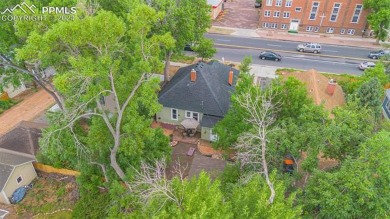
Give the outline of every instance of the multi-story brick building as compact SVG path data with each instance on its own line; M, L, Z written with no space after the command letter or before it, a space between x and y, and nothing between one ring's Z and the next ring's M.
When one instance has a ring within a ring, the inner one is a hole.
M363 9L363 0L263 0L261 9L259 27L263 28L280 29L292 32L309 32L320 33L339 34L362 35L366 29L367 21L367 11Z

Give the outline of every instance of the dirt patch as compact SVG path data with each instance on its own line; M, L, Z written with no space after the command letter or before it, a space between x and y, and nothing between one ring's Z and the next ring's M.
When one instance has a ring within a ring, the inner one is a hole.
M7 215L7 219L27 218L31 218L36 215L50 213L63 209L72 209L79 197L79 193L77 185L75 181L75 177L50 173L50 174L38 171L38 178L33 181L33 188L28 191L26 196L20 203L13 205L0 204L0 208L11 212Z
M16 101L21 101L27 98L37 92L37 90L35 89L28 89L24 91L13 98L12 99Z
M234 32L236 31L233 30L224 28L212 27L207 30L208 33L221 34L229 35L233 33Z

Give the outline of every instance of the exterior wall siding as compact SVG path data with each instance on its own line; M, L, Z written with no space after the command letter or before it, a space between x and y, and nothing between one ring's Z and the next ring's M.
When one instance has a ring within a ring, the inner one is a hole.
M4 191L1 191L0 194L0 203L10 204L9 200L6 195Z
M363 0L292 0L292 7L286 7L286 0L282 0L282 6L275 6L276 0L272 0L272 6L267 6L266 4L267 0L263 0L260 15L259 27L273 29L281 29L282 24L288 25L286 31L288 31L291 20L299 20L299 27L298 31L301 32L326 33L328 28L332 28L334 29L332 34L340 34L362 36L364 30L367 24L366 18L368 11L363 9L361 12L357 23L352 23L352 18L355 12L356 5L363 5ZM336 21L330 21L335 2L341 4L337 16ZM314 1L319 3L315 19L309 19L313 4ZM274 17L274 11L280 11L280 17ZM290 16L287 18L283 17L284 12L289 12ZM265 11L270 11L270 17L265 17ZM264 23L268 24L268 27L264 27ZM296 8L300 8L300 11L296 11ZM270 24L276 24L277 28ZM307 31L307 28L312 30Z
M211 129L207 127L202 127L201 130L201 139L207 140L210 141L210 135Z
M17 167L14 170L11 174L7 183L3 189L7 197L11 197L11 196L16 189L25 185L27 185L33 181L37 176L37 174L31 162ZM20 184L17 183L17 179L20 175L21 176L23 180Z
M178 109L178 119L176 120L172 120L171 117L171 109L173 108L163 107L163 109L159 112L156 115L156 120L159 122L175 125L180 125L180 123L185 119L185 111L187 110ZM203 114L199 112L199 122L202 120Z

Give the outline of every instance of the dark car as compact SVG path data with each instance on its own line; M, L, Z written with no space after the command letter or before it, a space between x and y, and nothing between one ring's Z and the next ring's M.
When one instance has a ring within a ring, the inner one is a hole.
M373 59L377 59L383 57L381 56L390 55L390 50L380 50L378 51L374 51L369 53L368 57Z
M187 51L194 51L194 50L197 45L196 43L189 43L185 45L184 50Z
M257 0L254 5L256 9L257 8L261 8L262 4L261 1L259 1Z
M265 52L261 52L259 56L260 59L264 60L268 60L281 61L281 59L282 59L280 55L275 53L271 51L263 51Z

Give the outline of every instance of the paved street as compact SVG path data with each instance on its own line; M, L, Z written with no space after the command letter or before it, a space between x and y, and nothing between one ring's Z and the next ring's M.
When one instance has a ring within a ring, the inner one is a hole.
M46 92L43 90L41 90L36 93L32 95L10 109L0 115L0 135L4 134L10 130L23 120L28 121L32 121L43 112L55 103L54 99Z

